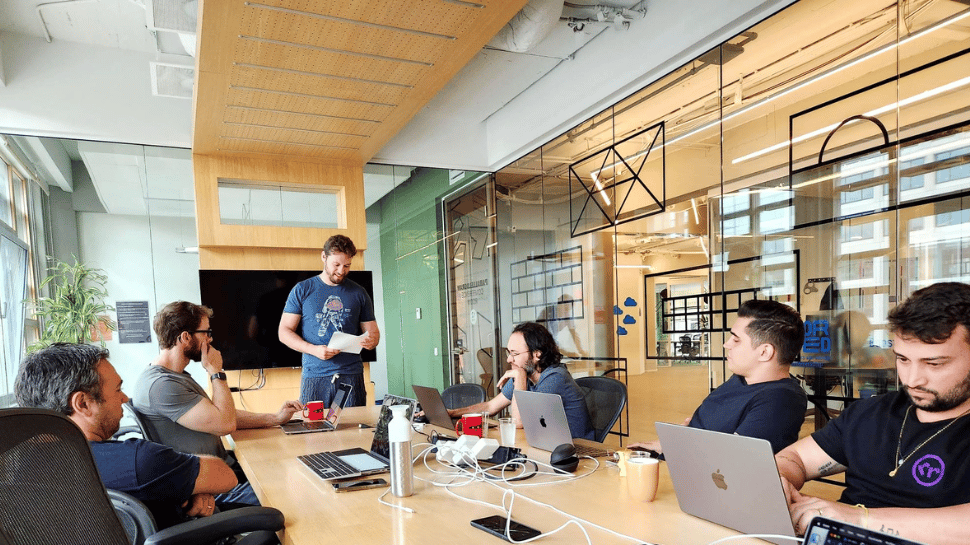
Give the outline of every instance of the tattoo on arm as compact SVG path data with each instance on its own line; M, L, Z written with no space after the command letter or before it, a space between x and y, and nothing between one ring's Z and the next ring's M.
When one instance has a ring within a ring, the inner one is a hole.
M827 462L820 466L818 470L820 474L825 474L827 470L832 469L837 464L834 462Z
M897 536L900 535L898 531L894 529L888 527L884 525L881 525L880 531L884 533Z

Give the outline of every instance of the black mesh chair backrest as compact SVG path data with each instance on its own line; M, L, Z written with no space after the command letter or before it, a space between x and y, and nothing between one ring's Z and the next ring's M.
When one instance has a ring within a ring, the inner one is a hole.
M604 376L591 376L575 379L577 384L583 392L591 423L595 431L595 441L603 442L617 421L627 401L627 392L626 385L622 382L613 378Z
M464 407L484 402L486 398L486 391L481 385L472 383L462 383L450 386L443 391L441 395L444 405L449 409Z
M130 542L134 545L143 545L148 537L156 533L157 525L150 511L145 504L125 492L108 489L107 493L117 515L129 538Z
M69 419L55 412L41 409L2 409L0 413L0 534L12 545L60 544L128 545L128 538L107 496L87 441L78 427Z
M133 417L141 431L143 438L150 441L161 444L165 444L159 432L150 419L136 409L130 400L124 404L125 411Z

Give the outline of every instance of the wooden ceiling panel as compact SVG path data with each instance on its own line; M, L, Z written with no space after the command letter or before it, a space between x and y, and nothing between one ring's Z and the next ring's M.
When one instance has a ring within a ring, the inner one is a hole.
M358 149L360 138L366 138L366 136L341 135L315 129L296 129L282 128L263 125L229 124L224 132L225 138L248 139L256 141L283 141L318 146L323 146L338 149Z
M302 111L321 114L338 111L340 116L352 119L382 121L394 110L392 106L356 101L350 101L308 96L288 91L268 91L231 87L228 94L228 103L237 106L245 106L284 111Z
M472 31L476 20L482 17L483 12L495 12L500 10L511 11L505 22L527 2L512 2L504 0L478 1L474 0L476 4L485 6L485 8L473 7L471 2L464 4L455 3L444 0L351 0L347 1L287 0L253 0L248 4L289 9L368 24L386 26L455 37L460 37Z
M362 164L371 158L453 77L524 4L527 0L476 0L485 7L440 0L205 0L202 7L193 150L197 153L228 153L345 160Z
M292 142L266 141L268 140L231 137L220 137L218 151L220 152L239 153L249 155L265 155L302 158L319 156L321 148L327 150L326 157L339 160L353 160L356 153L354 149L342 149L321 145Z
M374 131L377 123L344 119L301 112L285 112L277 110L261 110L245 107L230 107L224 120L227 124L238 123L256 125L274 125L282 128L313 129L338 133L357 134L370 136Z
M408 89L413 87L429 69L428 66L389 60L357 56L349 54L314 50L273 43L265 43L241 37L236 52L236 57L248 59L251 65L319 74L336 78L349 78L353 80L376 85Z
M449 36L415 33L405 29L389 32L385 29L355 24L340 20L323 19L312 25L306 24L313 16L260 9L250 6L241 23L241 34L275 41L296 42L312 47L325 48L362 54L398 58L434 64L454 40Z
M365 99L369 102L373 102L395 106L401 103L409 88L400 86L381 85L330 77L297 73L275 69L261 69L237 65L233 67L230 79L231 86L270 90L296 92L324 97L355 99Z

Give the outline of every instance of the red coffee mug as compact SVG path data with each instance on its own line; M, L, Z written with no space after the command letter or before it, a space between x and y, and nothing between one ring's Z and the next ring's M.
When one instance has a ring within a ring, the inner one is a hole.
M464 414L456 424L455 431L459 436L466 434L481 437L483 436L483 414Z
M303 417L308 420L313 421L322 420L325 412L325 405L323 401L310 401L305 404L303 412Z

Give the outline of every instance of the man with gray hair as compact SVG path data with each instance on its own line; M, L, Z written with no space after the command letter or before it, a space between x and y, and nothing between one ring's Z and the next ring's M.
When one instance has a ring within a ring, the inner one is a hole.
M215 507L214 494L225 493L238 484L235 475L226 462L211 456L196 456L180 453L170 448L141 439L116 441L111 438L119 430L123 404L129 400L121 389L122 379L108 360L108 350L99 347L81 344L55 343L26 357L22 363L15 381L15 393L19 406L49 409L65 415L77 425L90 443L94 458L105 487L127 493L145 503L162 529L188 517L212 515Z

